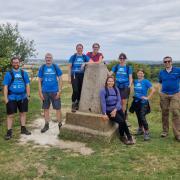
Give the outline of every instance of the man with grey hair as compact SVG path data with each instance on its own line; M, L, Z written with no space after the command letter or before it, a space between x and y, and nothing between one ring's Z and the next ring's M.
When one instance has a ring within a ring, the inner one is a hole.
M162 111L162 125L163 131L161 135L161 137L165 137L168 135L169 127L169 113L171 110L172 114L172 123L173 131L175 138L179 143L180 141L180 68L178 67L173 67L172 64L172 58L169 56L167 56L163 58L163 62L165 67L165 69L160 71L159 76L159 83L161 84L160 99L160 104Z
M42 109L44 109L44 112L45 124L43 128L42 130L41 128L41 133L42 133L46 132L49 128L50 115L49 112L50 105L52 102L53 109L57 110L56 111L56 116L58 123L58 125L59 129L60 129L62 125L61 114L61 102L60 97L62 89L62 72L58 65L57 64L53 64L53 57L51 53L47 53L45 56L45 58L46 64L43 64L40 68L38 74L39 96L43 103L42 105Z

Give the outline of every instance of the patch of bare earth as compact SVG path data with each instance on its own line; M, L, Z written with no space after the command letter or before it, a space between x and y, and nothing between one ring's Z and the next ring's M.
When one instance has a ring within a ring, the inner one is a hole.
M51 121L49 124L50 125L49 130L45 133L42 134L40 131L41 129L44 125L44 120L43 118L39 118L35 120L32 125L32 134L28 136L24 135L21 135L20 140L20 144L26 144L29 142L33 142L35 147L57 147L63 150L68 150L72 151L76 153L79 153L83 155L89 155L93 153L94 151L90 148L88 146L87 148L85 143L78 142L72 141L65 141L58 138L59 132L58 126L56 122Z

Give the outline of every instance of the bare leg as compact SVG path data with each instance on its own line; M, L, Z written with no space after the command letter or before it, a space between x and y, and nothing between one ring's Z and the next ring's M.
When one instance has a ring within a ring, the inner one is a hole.
M58 122L62 122L61 115L61 113L62 115L61 110L56 110L56 118Z
M20 117L21 126L25 126L26 122L26 112L22 112L24 113L19 113Z
M45 123L49 123L50 120L49 109L44 109L44 113Z
M13 121L14 115L8 115L7 118L7 127L8 131L10 129L12 129Z

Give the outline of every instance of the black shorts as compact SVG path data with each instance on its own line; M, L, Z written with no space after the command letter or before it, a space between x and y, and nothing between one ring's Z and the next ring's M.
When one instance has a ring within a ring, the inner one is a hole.
M16 113L17 113L17 109L20 110L18 111L22 113L24 112L28 112L28 100L26 97L25 99L17 101L16 100L12 100L8 101L8 103L6 105L6 110L8 115L10 115Z
M120 93L121 99L128 99L130 94L130 88L129 87L126 87L122 88L118 88Z

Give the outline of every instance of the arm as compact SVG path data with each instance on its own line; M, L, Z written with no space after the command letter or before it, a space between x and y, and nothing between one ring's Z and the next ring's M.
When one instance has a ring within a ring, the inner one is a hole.
M30 85L28 83L26 86L26 92L28 97L30 97Z
M41 82L42 84L42 78L38 78L38 84L39 96L41 100L45 100L44 99L42 92L42 87Z
M59 88L59 92L57 92L56 99L60 98L62 90L63 83L62 76L59 76L58 79Z
M155 91L155 89L156 88L152 87L150 88L150 92L148 96L147 97L148 99L152 99L151 98Z
M133 83L133 79L132 74L129 74L129 87L131 87Z
M8 102L8 86L6 84L4 87L4 92L3 90L4 94L4 99L6 105Z
M100 100L102 112L102 114L106 115L106 105L105 92L103 88L100 92Z
M71 74L72 64L68 64L68 82L71 83Z

